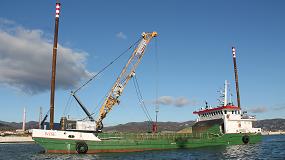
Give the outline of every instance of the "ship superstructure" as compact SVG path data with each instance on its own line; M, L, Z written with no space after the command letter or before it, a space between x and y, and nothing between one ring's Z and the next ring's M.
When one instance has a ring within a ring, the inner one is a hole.
M197 114L198 116L197 122L200 123L212 123L208 121L212 121L215 120L221 122L221 124L219 124L223 134L232 133L261 133L261 128L253 128L252 126L252 122L256 120L255 116L251 116L246 113L247 112L242 112L241 108L237 106L233 105L233 103L227 101L228 93L227 86L228 84L226 80L225 82L225 89L223 93L224 100L223 105L216 107L212 107L207 105L203 108L197 111L193 112L193 114Z

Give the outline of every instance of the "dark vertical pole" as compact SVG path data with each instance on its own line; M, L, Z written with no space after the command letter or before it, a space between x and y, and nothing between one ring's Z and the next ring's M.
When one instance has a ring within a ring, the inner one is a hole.
M56 70L56 63L57 51L58 33L59 19L60 7L60 3L57 2L56 5L55 26L54 37L53 51L52 62L52 71L51 86L50 103L50 129L54 129L54 106L55 88Z
M156 111L156 125L157 123L158 115L158 111Z
M240 103L240 98L239 89L238 78L238 74L236 60L236 51L235 47L232 47L233 60L234 66L235 78L236 88L236 92L237 98L238 108L241 108Z

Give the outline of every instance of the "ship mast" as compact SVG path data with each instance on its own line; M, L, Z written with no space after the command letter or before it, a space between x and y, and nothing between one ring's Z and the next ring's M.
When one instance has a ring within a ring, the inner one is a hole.
M227 98L228 92L227 94L228 88L227 89L228 85L228 84L227 80L225 80L225 83L224 86L225 84L224 89L224 106L227 106L227 100L228 102Z
M233 60L234 66L235 79L236 87L236 92L237 98L238 108L241 108L240 103L240 96L239 91L238 78L238 74L236 60L236 51L235 47L232 47Z
M56 62L57 52L58 34L59 19L60 9L60 4L58 0L56 3L55 26L54 35L53 53L52 60L52 70L51 85L50 102L50 128L51 130L54 129L54 106L55 88L56 70Z

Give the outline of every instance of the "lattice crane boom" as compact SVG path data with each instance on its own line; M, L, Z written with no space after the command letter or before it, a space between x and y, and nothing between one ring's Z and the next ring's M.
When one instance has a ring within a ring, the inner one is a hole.
M99 117L96 121L96 129L97 131L102 129L103 127L102 121L106 116L112 109L115 105L120 103L119 98L121 95L125 87L129 81L134 75L136 69L142 58L145 53L145 50L148 44L152 38L157 36L157 32L142 32L142 37L138 45L133 52L127 63L124 67L113 86L109 92L103 104L100 109Z

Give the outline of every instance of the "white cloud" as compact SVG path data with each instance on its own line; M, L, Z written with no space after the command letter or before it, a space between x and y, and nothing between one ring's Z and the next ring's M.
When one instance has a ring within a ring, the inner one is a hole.
M173 105L177 107L181 107L185 106L190 105L192 106L197 104L198 103L194 100L190 101L188 98L184 97L180 97L176 98L171 96L162 96L160 97L152 103L155 103L153 104L168 105Z
M5 25L12 25L16 23L14 21L3 18L0 17L0 24Z
M263 113L268 111L266 107L262 106L258 107L254 107L249 109L250 112L255 113Z
M122 39L127 39L127 36L122 32L120 32L116 34L116 37Z
M9 86L20 90L29 94L34 94L48 90L50 89L51 67L52 50L53 46L50 40L44 38L44 32L40 30L31 30L18 26L14 26L9 29L5 27L0 28L0 84ZM72 49L64 47L59 44L58 46L57 67L57 71L56 88L65 89L70 89L78 85L81 80L90 77L90 72L85 68L85 64L87 53L83 52L79 52ZM0 19L0 23L9 22L9 20Z
M164 105L169 105L173 104L174 100L174 98L170 96L163 96L159 97L156 101L156 103Z
M175 106L180 107L185 106L191 103L190 102L186 97L180 97L176 99L174 103Z

